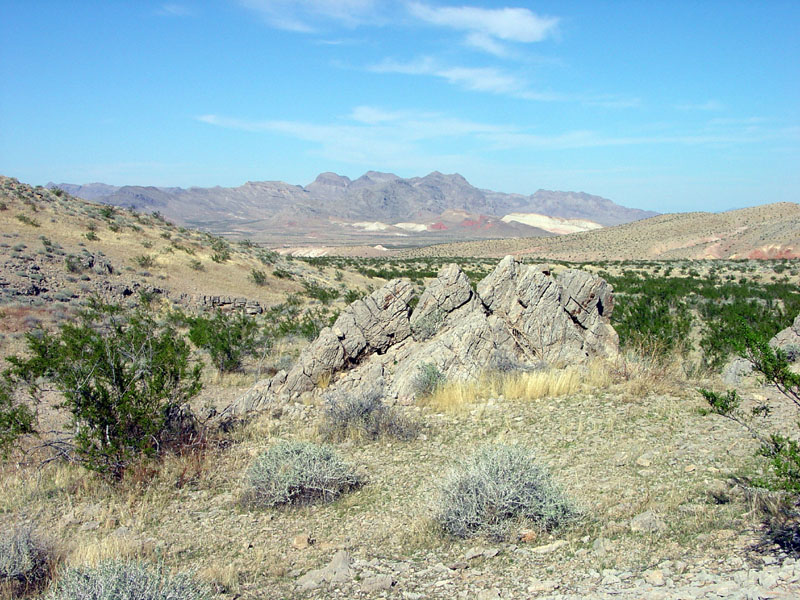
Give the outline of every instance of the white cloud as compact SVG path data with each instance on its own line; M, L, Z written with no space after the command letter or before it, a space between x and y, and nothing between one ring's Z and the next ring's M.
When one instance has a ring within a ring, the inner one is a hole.
M688 103L676 105L673 107L679 110L690 111L715 111L722 110L725 108L723 104L716 100L709 100L703 103Z
M444 66L439 64L430 57L425 57L416 61L403 63L387 60L371 67L371 71L379 73L393 73L413 75L426 75L443 79L450 83L469 90L511 95L525 94L525 82L514 76L498 69L490 67L474 67Z
M319 21L334 21L352 28L370 22L376 18L377 0L239 0L240 4L259 13L271 26L286 30L305 33L317 31Z
M165 3L155 13L162 16L185 17L194 15L190 8L180 4L170 3Z
M469 45L499 56L506 56L509 52L499 41L525 43L540 42L556 33L559 21L556 17L540 16L525 8L510 8L488 9L468 6L454 7L432 6L418 2L413 2L408 5L409 12L419 19L430 24L466 32L465 42Z

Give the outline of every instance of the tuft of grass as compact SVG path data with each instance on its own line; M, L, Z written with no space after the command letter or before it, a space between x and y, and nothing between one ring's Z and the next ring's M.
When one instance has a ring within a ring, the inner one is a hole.
M341 394L330 394L326 400L321 433L325 438L339 440L349 438L374 440L382 436L387 436L403 440L410 440L416 437L418 430L417 425L392 408L385 405L377 393L352 396L345 396Z
M33 227L40 227L40 224L34 219L24 214L21 213L16 215L16 219L23 223Z
M187 573L170 574L163 565L152 566L139 562L111 561L103 561L95 567L78 567L65 570L49 593L45 596L45 600L211 600L213 594L209 587L196 581Z
M517 445L489 444L481 447L446 475L441 485L439 504L435 519L445 533L458 537L466 538L484 535L496 539L504 539L528 525L547 531L561 527L578 517L578 512L574 504L554 482L546 469L537 463L537 457L530 449Z
M349 464L344 461L330 446L300 441L281 441L257 457L248 470L246 476L247 485L246 500L253 505L268 507L290 504L306 504L318 501L329 502L346 492L357 487L363 483L362 479Z

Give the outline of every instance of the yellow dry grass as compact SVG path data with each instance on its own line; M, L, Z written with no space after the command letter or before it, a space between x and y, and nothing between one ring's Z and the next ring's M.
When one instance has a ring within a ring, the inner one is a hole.
M572 394L582 390L594 390L608 387L612 381L610 368L606 361L593 361L587 366L558 369L554 368L531 372L485 373L476 379L449 381L437 388L433 394L422 400L423 404L430 406L437 410L449 412L462 410L483 400L494 397L517 400L535 400Z

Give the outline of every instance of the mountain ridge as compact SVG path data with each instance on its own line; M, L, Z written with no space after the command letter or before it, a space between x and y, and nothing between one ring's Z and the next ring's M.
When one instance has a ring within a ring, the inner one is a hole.
M352 233L346 225L332 224L333 219L339 221L397 223L421 223L429 226L425 232L391 230L387 235L432 241L489 237L547 235L547 231L518 222L511 228L501 218L511 213L535 213L563 219L581 219L608 226L649 217L658 213L618 205L610 200L581 192L563 192L540 190L530 195L502 193L473 187L460 173L446 174L436 171L421 177L403 178L391 173L368 171L356 179L330 172L321 173L305 187L278 181L249 181L238 187L196 187L116 186L100 183L85 184L49 183L47 187L58 187L73 195L101 203L147 211L157 211L180 224L197 227L223 234L273 237L291 233L295 237L301 237L304 225L312 236L335 237L338 230L348 240ZM465 225L438 226L448 211L462 211L470 216L464 219ZM291 221L297 232L283 231ZM475 228L475 221L483 222L485 227Z

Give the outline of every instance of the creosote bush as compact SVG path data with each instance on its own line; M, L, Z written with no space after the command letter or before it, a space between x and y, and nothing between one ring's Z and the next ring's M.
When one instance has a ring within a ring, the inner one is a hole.
M214 365L220 373L233 372L241 370L244 359L254 354L259 346L265 342L259 339L258 323L242 311L228 312L217 310L213 317L203 315L189 319L189 338L196 346L209 352Z
M174 574L168 573L163 565L150 566L140 562L124 562L111 560L102 562L95 567L82 567L67 569L62 573L57 582L46 596L44 600L210 600L214 597L209 587L194 580L190 575L182 573Z
M50 547L29 527L17 525L0 533L0 597L5 592L10 592L12 597L21 597L42 587L49 577L52 554Z
M301 441L280 441L256 458L246 474L247 491L245 497L247 502L257 506L272 507L289 504L305 504L319 501L328 502L334 500L342 494L361 485L362 479L349 464L344 461L330 446Z
M441 494L435 519L445 532L453 536L465 538L484 535L496 539L506 539L513 531L514 526L530 525L543 530L553 530L576 518L578 513L574 505L553 481L546 469L538 464L534 453L529 449L514 445L490 444L481 447L447 475L441 485Z
M25 385L33 400L38 399L41 380L52 382L65 399L59 408L66 408L72 416L70 425L73 437L68 454L90 469L120 480L127 465L143 456L155 456L175 440L166 436L170 429L169 418L200 390L200 364L190 365L191 350L188 343L172 325L158 321L154 315L142 309L127 313L121 306L92 301L88 309L82 311L76 321L63 323L57 333L38 331L27 335L29 357L10 356L7 360L12 365L5 377L16 385Z
M377 393L348 396L341 394L328 394L324 410L324 420L320 431L326 438L338 440L350 437L359 438L376 439L384 435L403 440L413 439L417 435L418 429L417 425L392 408L385 405Z

